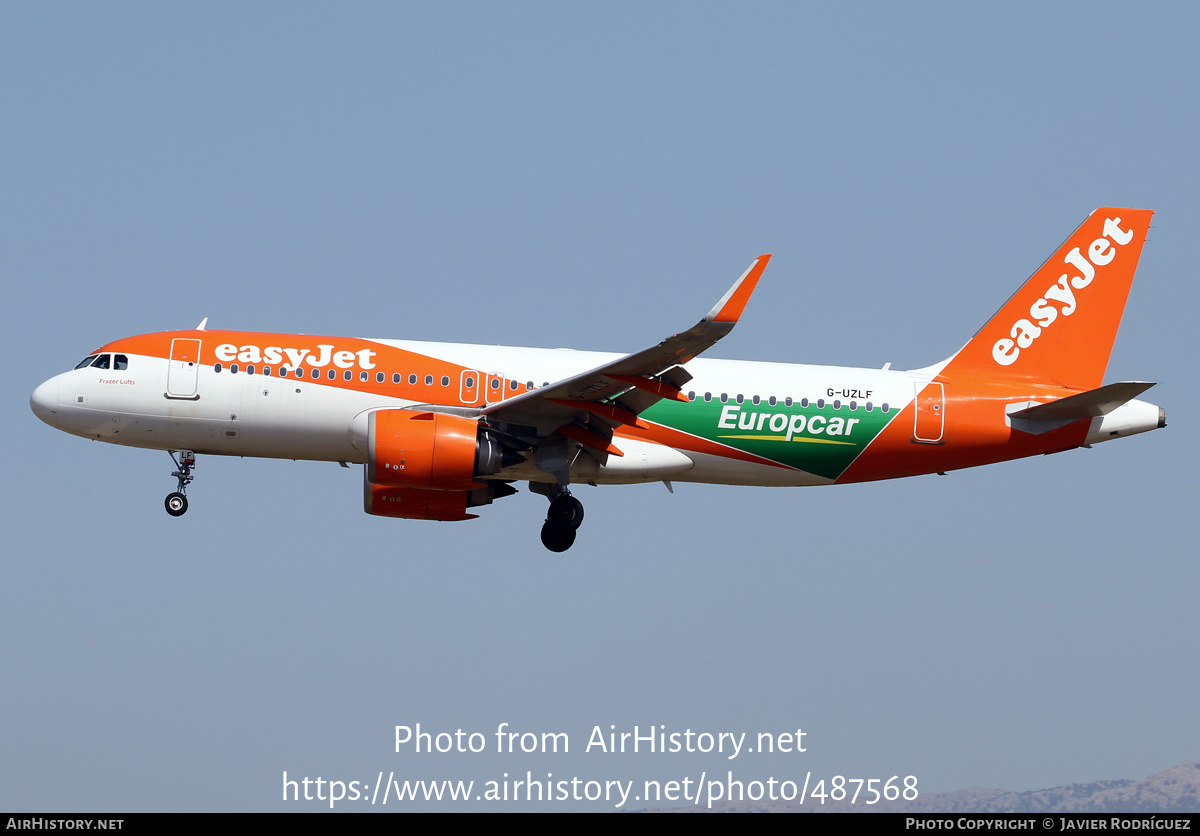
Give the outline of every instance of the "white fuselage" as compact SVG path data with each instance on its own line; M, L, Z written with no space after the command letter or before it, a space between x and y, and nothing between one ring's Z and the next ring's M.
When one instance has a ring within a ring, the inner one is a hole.
M322 380L236 372L202 364L196 373L196 399L167 398L169 361L158 357L130 355L127 369L116 371L89 367L62 373L39 386L31 401L40 418L68 433L121 445L164 450L190 449L196 453L364 463L368 453L354 442L356 421L375 409L451 403L459 381L435 378L424 400L325 386ZM855 403L856 408L887 406L896 413L913 398L914 382L929 380L935 369L912 372L697 358L687 365L694 378L685 388L699 399L727 400L729 414L751 406L756 396L765 411L770 398ZM624 457L610 457L604 467L584 456L573 466L572 478L600 483L630 483L665 479L733 484L782 485L829 484L830 479L792 469L773 467L695 451L684 453L668 446L634 438L620 439ZM623 355L570 350L377 340L382 344L511 380L540 387L602 365ZM505 478L544 480L547 476L530 464L506 470ZM400 370L403 375L414 373L425 380L422 368Z

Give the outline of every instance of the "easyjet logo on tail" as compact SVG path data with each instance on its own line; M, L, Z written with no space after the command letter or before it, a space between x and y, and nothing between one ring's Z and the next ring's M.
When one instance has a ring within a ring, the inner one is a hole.
M1096 268L1103 268L1112 262L1117 253L1117 248L1129 244L1133 238L1134 231L1121 229L1121 218L1106 218L1103 227L1103 236L1092 241L1088 247L1086 259L1079 246L1074 248L1065 256L1064 263L1073 270L1065 273L1030 306L1028 318L1018 319L1010 328L1010 338L997 339L992 348L992 356L996 363L1006 367L1015 363L1023 349L1029 348L1060 315L1065 317L1073 314L1078 306L1075 291L1086 289L1096 276Z

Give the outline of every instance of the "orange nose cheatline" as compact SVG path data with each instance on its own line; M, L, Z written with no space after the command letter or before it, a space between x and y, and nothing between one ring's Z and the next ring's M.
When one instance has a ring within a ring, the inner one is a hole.
M38 418L53 427L57 427L58 415L58 394L59 384L57 378L52 378L38 386L31 395L30 402L31 409Z

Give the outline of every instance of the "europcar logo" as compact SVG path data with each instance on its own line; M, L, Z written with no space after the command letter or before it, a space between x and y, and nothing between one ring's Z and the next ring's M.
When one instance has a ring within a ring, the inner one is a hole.
M1096 276L1096 267L1104 267L1113 261L1119 247L1129 244L1133 237L1132 230L1122 230L1119 225L1121 221L1120 217L1106 219L1103 228L1103 237L1095 239L1088 247L1086 259L1078 246L1073 248L1063 261L1079 275L1064 274L1031 305L1028 318L1021 318L1012 325L1009 338L1002 338L993 343L992 356L997 364L1007 367L1016 362L1022 349L1028 349L1045 329L1054 323L1060 314L1065 317L1073 314L1077 308L1075 291L1087 288Z
M722 408L717 429L752 431L756 434L719 436L725 438L767 441L789 441L835 444L850 444L854 442L836 440L831 438L816 438L812 436L850 436L854 427L862 419L834 416L776 413L747 410L743 411L741 407L731 404Z

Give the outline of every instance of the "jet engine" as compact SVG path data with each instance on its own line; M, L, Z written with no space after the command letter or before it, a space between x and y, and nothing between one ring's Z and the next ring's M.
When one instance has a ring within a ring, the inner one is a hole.
M423 411L388 409L371 412L366 417L367 464L365 470L364 509L367 513L395 517L449 521L475 518L465 508L489 504L496 498L517 492L506 483L497 481L477 481L477 477L491 476L508 466L522 463L525 459L517 453L506 449L477 421L453 415Z

